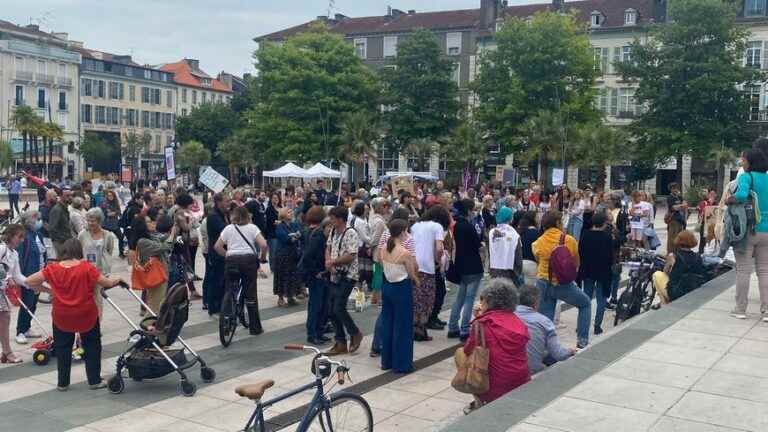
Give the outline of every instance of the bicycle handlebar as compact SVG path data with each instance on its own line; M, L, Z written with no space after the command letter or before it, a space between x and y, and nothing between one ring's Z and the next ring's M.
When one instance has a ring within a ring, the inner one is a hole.
M331 359L324 355L322 353L318 348L310 345L292 344L288 344L283 347L287 350L310 351L314 352L317 355L321 356L315 360L322 360L326 361L331 365L337 368L336 372L337 374L339 384L344 384L346 374L348 374L349 370L345 363L331 360Z
M319 349L313 346L310 346L298 344L288 344L284 346L284 349L289 350L296 350L301 351L305 350L312 351L316 354L320 354L321 352Z

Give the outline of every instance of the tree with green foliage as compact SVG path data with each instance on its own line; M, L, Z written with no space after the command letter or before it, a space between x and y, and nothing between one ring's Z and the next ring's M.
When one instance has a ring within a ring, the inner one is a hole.
M630 154L631 144L627 133L622 129L606 125L601 122L596 122L583 125L574 132L572 139L574 145L571 153L575 164L582 168L595 168L598 174L596 188L601 191L605 189L606 167L622 162L631 160Z
M230 181L233 185L237 185L238 178L238 174L241 168L245 168L256 162L256 159L253 145L249 141L246 133L241 130L224 140L218 147L216 155L228 164Z
M464 186L468 185L474 175L483 167L485 161L483 156L488 152L488 146L476 121L471 118L463 118L461 122L453 131L444 144L440 146L440 153L447 159L449 168L461 172Z
M677 160L678 181L682 184L682 160L685 155L704 156L719 148L737 148L751 141L755 133L754 129L747 127L748 115L748 96L738 86L749 89L751 85L765 80L764 74L758 69L744 66L741 60L749 34L748 28L736 24L737 8L732 3L715 0L678 0L669 3L669 16L674 18L671 22L651 28L648 40L644 44L637 40L632 44L632 61L617 64L623 79L638 82L635 99L647 108L629 128L636 142L637 157L656 162L663 162L672 157Z
M188 115L178 117L175 129L177 141L183 144L192 141L197 141L203 144L211 153L215 153L218 145L235 132L240 126L240 117L229 104L215 103L205 103L193 109Z
M8 170L9 168L13 167L14 163L14 159L12 149L10 144L6 141L0 140L0 169L4 170Z
M23 143L22 152L22 165L27 163L28 148L30 136L36 122L39 121L39 117L30 106L22 105L15 108L12 114L10 123L14 125L17 130L22 136Z
M595 95L594 82L597 75L594 65L593 51L585 27L574 14L565 15L551 12L539 12L528 21L520 18L506 20L495 35L496 47L485 52L480 59L480 72L473 86L480 100L476 115L480 122L489 130L504 152L520 153L525 158L537 157L541 168L539 180L547 184L549 161L558 154L564 156L562 148L567 145L569 132L585 123L596 121L599 116L593 105Z
M364 172L364 165L368 159L376 160L378 156L377 149L377 144L381 138L381 131L376 114L365 111L356 111L358 112L347 113L343 118L341 123L342 137L342 143L339 149L337 158L353 167L353 181L356 181Z
M457 86L452 77L454 64L444 54L434 34L427 30L418 30L398 45L398 54L394 63L395 68L382 70L382 77L384 84L384 102L387 107L384 117L388 125L389 133L399 144L399 150L406 150L414 141L425 140L435 142L444 140L458 122L457 118L460 107L457 97Z
M210 162L212 154L210 150L204 146L201 142L192 140L185 143L176 151L176 161L179 167L179 168L188 170L194 181L196 182L200 166Z
M245 126L258 141L257 145L265 151L259 156L269 162L291 159L300 162L328 159L336 155L343 142L342 120L347 113L362 111L373 112L379 101L379 90L374 75L355 54L352 46L339 35L332 33L324 26L314 26L307 31L290 38L282 45L265 43L255 54L259 74L253 82L253 97L257 102L254 109L247 112Z
M142 134L138 134L134 131L129 131L123 138L121 146L122 146L122 153L128 163L130 163L134 172L134 176L138 176L138 174L141 170L139 161L142 156L148 154L152 138L151 134L148 131Z
M92 167L110 164L114 154L113 150L106 141L97 134L93 132L86 132L80 142L78 152L80 156L82 156L86 163Z

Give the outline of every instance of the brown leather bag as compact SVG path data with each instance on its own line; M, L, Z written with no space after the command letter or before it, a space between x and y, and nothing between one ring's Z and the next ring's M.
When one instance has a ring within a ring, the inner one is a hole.
M457 349L454 357L457 369L456 374L451 383L452 387L459 392L477 395L485 393L489 390L489 377L488 373L489 361L489 351L486 344L484 328L479 322L475 322L472 327L476 344L471 353L467 356L464 351L463 346Z

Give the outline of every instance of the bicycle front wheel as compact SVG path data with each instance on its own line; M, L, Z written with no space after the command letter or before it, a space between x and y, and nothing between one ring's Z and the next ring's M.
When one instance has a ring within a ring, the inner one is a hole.
M373 432L373 415L370 407L366 400L360 396L352 393L340 392L330 396L330 406L327 410L323 409L316 411L310 420L307 428L303 431L310 432L345 432L349 431L362 432Z

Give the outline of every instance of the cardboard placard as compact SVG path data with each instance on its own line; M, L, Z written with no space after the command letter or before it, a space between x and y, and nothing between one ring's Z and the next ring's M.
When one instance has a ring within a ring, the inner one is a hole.
M229 183L227 179L211 167L208 167L201 173L199 181L214 192L219 193L226 188Z

